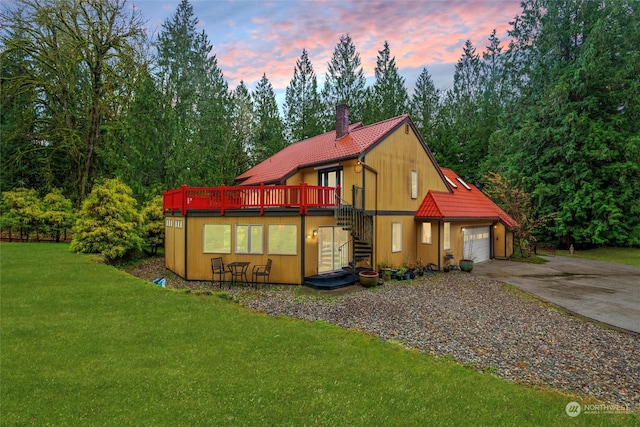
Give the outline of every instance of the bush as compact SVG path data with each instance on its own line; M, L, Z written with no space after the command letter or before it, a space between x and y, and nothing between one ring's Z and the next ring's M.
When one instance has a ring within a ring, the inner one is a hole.
M150 253L154 255L156 254L158 249L164 245L165 229L163 207L163 197L160 195L155 197L146 204L142 211L144 246L148 248Z
M74 236L71 243L71 249L77 252L100 254L106 262L111 263L128 257L142 249L143 241L142 218L137 209L137 203L130 188L118 178L106 180L96 185L82 205L74 230Z
M39 232L42 230L43 214L43 209L42 202L35 189L18 188L12 191L7 191L2 193L2 210L1 225L2 229L9 229L10 236L13 229L19 229L20 233L20 238L28 241L30 233L35 232Z
M43 213L42 218L45 232L50 236L55 239L56 242L60 242L60 236L73 226L75 221L75 217L72 202L64 196L60 190L55 189L43 198Z

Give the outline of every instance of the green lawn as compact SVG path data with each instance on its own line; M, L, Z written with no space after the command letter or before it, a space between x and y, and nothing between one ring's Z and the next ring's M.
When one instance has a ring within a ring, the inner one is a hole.
M565 414L565 407L573 398L556 392L515 385L488 374L479 373L442 358L437 359L355 331L347 331L325 323L271 317L249 311L219 294L201 296L167 290L130 276L107 265L94 264L89 257L71 253L65 244L1 244L0 327L1 425L129 426L232 425L422 426L427 425L638 425L637 415L582 415L572 419Z
M596 260L613 262L625 264L633 266L640 267L640 248L595 248L597 249L581 250L576 250L572 256L568 250L558 250L556 255L568 256Z

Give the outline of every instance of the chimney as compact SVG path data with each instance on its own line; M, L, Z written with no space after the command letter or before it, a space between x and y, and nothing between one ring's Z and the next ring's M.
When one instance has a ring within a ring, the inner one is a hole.
M348 106L345 104L340 104L336 106L336 140L341 138L345 136L349 133L349 123Z

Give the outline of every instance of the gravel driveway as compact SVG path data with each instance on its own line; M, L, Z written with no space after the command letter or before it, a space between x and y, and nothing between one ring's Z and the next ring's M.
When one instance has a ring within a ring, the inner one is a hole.
M296 286L266 286L257 290L248 287L226 290L232 297L247 307L273 315L284 315L313 321L320 320L374 334L385 340L394 340L434 355L450 355L460 362L514 382L546 385L563 390L595 397L606 403L614 403L636 411L640 408L640 335L603 328L568 315L501 282L460 272L452 272L428 276L411 281L393 282L371 289L352 287L351 291L327 293ZM168 287L212 290L210 282L185 282L169 276ZM155 271L146 275L155 277L168 273Z

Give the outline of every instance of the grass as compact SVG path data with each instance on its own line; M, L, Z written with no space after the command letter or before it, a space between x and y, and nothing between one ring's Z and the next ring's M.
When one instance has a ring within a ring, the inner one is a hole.
M90 257L71 253L65 244L1 244L0 317L1 419L3 425L154 425L404 425L638 425L638 415L587 415L571 418L564 413L568 401L582 399L546 389L541 390L509 383L489 374L480 373L445 358L435 358L356 331L348 331L326 323L272 317L250 311L218 294L198 295L168 290L138 279L109 266L93 263Z
M633 266L640 267L640 248L614 248L605 247L586 250L576 250L572 256L568 250L558 250L556 255L569 256L587 259L619 263Z

